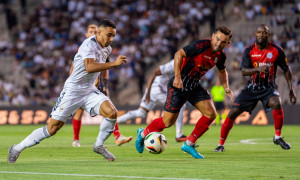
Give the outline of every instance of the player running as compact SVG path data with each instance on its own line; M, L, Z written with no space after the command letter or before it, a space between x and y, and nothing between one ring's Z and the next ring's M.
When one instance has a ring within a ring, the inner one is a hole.
M232 36L231 32L226 26L219 26L216 30L211 39L203 40L199 40L181 49L175 53L174 66L175 75L170 80L168 84L168 93L166 102L164 108L164 116L154 120L144 129L141 128L137 130L136 148L139 153L142 153L144 149L144 139L150 132L160 132L174 124L178 116L180 109L187 100L202 113L202 117L198 121L195 126L195 128L187 140L181 147L182 150L192 155L194 158L203 159L204 157L196 151L195 146L196 140L202 136L209 128L209 125L212 123L216 116L216 110L208 91L203 88L200 81L202 76L210 69L216 65L219 71L219 77L220 81L223 86L226 93L229 97L233 98L233 94L228 85L228 75L225 66L226 55L223 49L229 43Z
M123 123L129 120L131 120L137 118L145 118L147 114L150 110L154 108L157 103L164 104L167 98L167 86L166 86L170 78L170 77L174 75L174 60L172 60L167 63L156 68L149 79L149 82L148 82L146 91L141 101L140 106L137 110L131 111L117 118L117 122L119 123ZM186 107L186 105L184 105L181 109L178 116L176 123L176 135L175 139L177 142L186 141L187 137L183 134L183 114Z
M123 63L127 63L126 56L120 55L117 58L114 62L105 62L113 49L109 46L113 41L116 34L116 25L111 20L103 20L100 24L97 34L85 40L79 48L77 53L74 58L74 68L72 73L66 81L63 89L55 105L52 110L49 123L44 127L35 130L20 143L10 147L7 161L10 163L14 163L24 149L40 143L44 139L54 135L63 126L67 119L69 117L80 107L87 111L91 116L100 115L104 117L100 126L100 131L93 147L94 152L102 155L106 159L110 161L115 161L115 156L104 147L104 143L113 131L116 122L117 114L117 110L108 97L103 94L95 87L94 83L101 71L107 70L122 65Z
M252 110L256 107L258 101L261 101L266 113L272 109L273 109L273 115L275 130L275 134L273 138L274 144L279 145L284 149L287 150L291 148L290 144L284 141L281 135L281 130L283 125L284 117L280 96L277 90L277 86L275 82L277 67L278 66L282 69L290 91L289 94L291 104L295 104L297 99L292 86L292 75L283 49L275 44L269 41L269 38L271 34L268 26L264 24L260 24L255 32L256 42L245 49L243 53L242 60L240 68L243 76L250 76L250 80L248 84L237 97L232 105L232 107L221 129L220 139L218 147L213 152L220 152L225 151L224 146L227 137L233 125L234 121L239 115L245 111L249 112L251 114Z
M73 127L73 134L74 136L72 144L73 147L80 147L79 137L81 126L81 122L84 110L80 107L76 112L74 116L72 121ZM109 97L109 93L107 85L107 83L109 76L109 72L109 70L102 71L98 78L96 79L95 86L104 94ZM128 137L122 136L118 129L118 124L116 123L113 134L115 138L116 142L117 145L121 145L128 142L132 140L132 136ZM85 36L88 38L96 34L98 27L94 24L90 24L87 28ZM73 61L71 67L70 71L70 75L72 74L73 68ZM108 56L107 62L109 62L109 58Z

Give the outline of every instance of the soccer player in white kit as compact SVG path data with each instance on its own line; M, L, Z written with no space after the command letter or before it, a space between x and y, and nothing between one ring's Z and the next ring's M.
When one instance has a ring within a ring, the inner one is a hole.
M147 85L147 88L143 97L141 101L140 106L137 110L131 111L117 118L117 122L119 123L123 123L129 120L131 120L137 118L145 118L148 112L155 107L156 104L161 103L159 104L163 104L166 102L167 96L167 86L168 82L172 75L174 75L174 60L171 60L165 64L158 67L155 70L152 74ZM176 135L175 140L178 142L186 141L187 137L183 134L183 115L185 108L186 110L186 105L184 105L181 109L176 122Z
M54 135L64 124L69 116L70 117L80 107L87 111L91 116L100 115L104 117L100 126L100 131L93 148L94 152L100 154L109 161L115 161L115 156L111 153L103 146L105 141L113 131L116 122L117 114L117 110L108 97L103 94L95 87L94 82L101 72L122 65L123 63L127 63L126 56L120 55L117 58L114 62L105 62L112 50L110 46L116 34L116 25L111 20L103 20L100 24L97 34L85 40L79 48L73 62L74 68L72 73L66 81L63 89L55 105L52 110L49 123L44 127L35 130L20 143L10 147L7 161L10 163L14 163L24 149L35 145L39 143L44 139Z
M81 126L81 122L84 111L81 107L75 113L73 117L72 123L73 125L73 132L74 138L72 144L73 147L80 147L79 137L80 133ZM109 93L107 85L107 83L109 76L109 70L106 70L101 72L100 76L96 79L95 86L104 94L109 97ZM115 126L113 133L114 137L115 137L115 141L118 146L129 142L132 140L132 136L127 137L122 135L119 130L118 127L118 123L116 123ZM98 27L94 24L90 24L87 28L85 36L88 38L96 34ZM70 70L70 75L72 74L73 68L73 61ZM100 87L99 85L101 85L101 89Z

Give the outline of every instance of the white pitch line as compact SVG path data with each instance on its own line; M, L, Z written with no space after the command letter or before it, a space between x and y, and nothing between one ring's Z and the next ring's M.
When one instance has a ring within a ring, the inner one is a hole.
M254 139L250 139L240 140L240 143L247 144L273 144L271 143L263 143L253 142L256 141L263 141L268 140L266 141L270 141L273 139L267 138L258 138Z
M136 179L153 179L170 180L203 180L204 179L186 178L172 178L164 177L166 178L160 177L151 177L133 176L127 176L109 175L101 175L83 174L73 174L55 173L48 173L30 172L16 172L4 171L0 171L1 174L21 174L38 175L46 175L63 176L72 176L89 177L100 177L115 178L119 178ZM209 179L205 179L206 180L208 180Z

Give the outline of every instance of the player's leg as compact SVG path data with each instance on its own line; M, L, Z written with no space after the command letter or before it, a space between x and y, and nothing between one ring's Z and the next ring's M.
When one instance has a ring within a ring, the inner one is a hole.
M80 147L79 138L80 131L81 127L81 121L84 110L81 108L79 108L76 112L74 116L72 121L73 125L73 134L74 136L72 146L75 147Z
M112 133L115 126L117 115L117 110L110 100L106 100L98 103L94 108L95 113L100 115L104 117L100 125L100 130L93 148L94 152L100 154L106 159L110 161L114 161L115 159L114 155L108 151L104 145L105 141L111 134Z
M186 101L189 94L178 89L175 89L169 85L168 88L168 95L164 108L164 116L153 120L145 129L145 131L142 127L137 130L137 138L135 144L136 148L139 153L142 153L144 149L144 139L149 133L154 132L160 132L164 129L171 126L175 123L178 116L180 110Z
M137 118L145 118L148 112L155 106L155 102L152 99L152 95L149 103L146 102L146 94L145 92L141 101L140 106L137 110L127 112L127 113L119 117L118 118L117 122L120 123L124 123L129 120L133 120ZM152 93L152 90L151 91Z
M47 126L42 127L35 130L22 141L18 144L16 144L10 147L9 152L9 154L7 160L10 163L15 163L20 154L24 149L35 145L38 144L44 139L54 135L64 124L64 122L63 121L59 121L51 118L50 121Z
M281 102L280 96L273 96L269 99L268 106L271 107L273 110L273 115L275 130L275 134L273 138L273 140L274 144L279 145L284 149L287 150L291 148L290 144L284 141L281 135L281 131L283 126L284 120L284 115L282 107Z
M243 114L243 110L236 108L232 108L229 113L223 124L221 128L220 137L219 143L217 148L213 151L216 152L221 152L225 151L224 145L228 135L233 126L235 118L236 119L242 112Z
M180 110L179 114L176 121L176 135L175 140L178 142L183 142L187 140L187 138L183 133L183 124L184 112L186 108L186 104L184 104Z
M153 120L145 129L141 128L140 127L137 131L137 138L135 144L136 148L139 153L143 153L144 147L144 138L149 134L152 132L160 132L164 130L165 128L170 127L174 124L178 116L179 112L172 113L170 112L164 111L164 116Z
M181 149L186 152L192 155L194 158L203 159L204 157L195 150L195 146L196 140L202 136L209 128L209 125L212 123L216 116L216 111L212 100L211 99L207 99L207 100L200 101L193 105L202 113L202 116L197 122L194 129L188 138L186 142L182 145Z
M149 110L153 108L155 106L155 102L151 99L149 103L147 103L145 97L145 93L138 109L133 111L129 111L129 112L119 117L118 116L117 122L120 123L124 123L129 120L132 120L138 118L145 118ZM118 126L116 126L114 132L114 136L116 140L116 144L119 145L126 143L130 141L131 141L132 137L125 137L120 135L119 131L116 131L117 128L118 130Z
M148 110L143 107L139 107L138 109L131 111L130 111L123 115L119 117L118 116L117 122L120 123L124 123L128 121L129 120L133 120L137 118L145 118L149 110Z
M127 137L123 135L120 133L118 123L116 123L115 126L113 133L115 139L116 145L120 146L120 145L130 142L132 140L132 136Z

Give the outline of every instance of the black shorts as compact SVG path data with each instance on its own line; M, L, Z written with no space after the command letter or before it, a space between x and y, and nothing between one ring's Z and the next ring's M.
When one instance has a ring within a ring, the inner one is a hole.
M214 102L215 107L217 111L220 110L224 110L225 108L224 102L222 101L220 102Z
M193 105L195 105L197 102L206 100L211 99L211 98L207 90L206 90L200 85L192 90L184 90L173 87L169 82L168 84L167 99L164 108L164 110L168 112L174 113L178 113L179 112L181 108L186 102L187 101Z
M249 89L246 86L246 88L241 91L241 92L236 98L233 104L232 103L232 108L237 108L248 112L251 114L253 110L256 106L259 100L260 101L261 101L264 108L265 112L267 112L272 109L268 106L269 99L274 96L279 96L279 94L276 89L272 88L265 89L257 91L254 92Z

